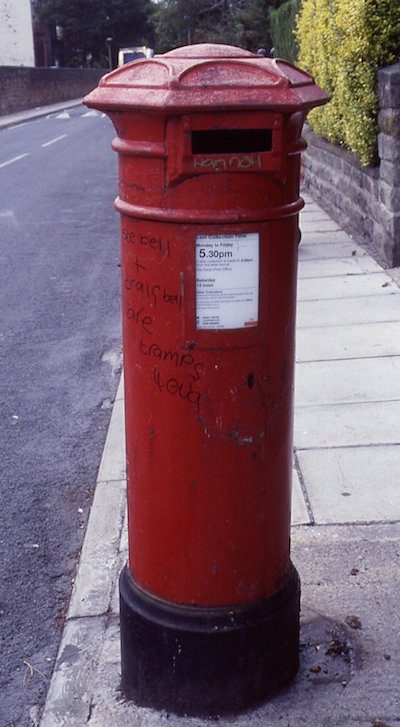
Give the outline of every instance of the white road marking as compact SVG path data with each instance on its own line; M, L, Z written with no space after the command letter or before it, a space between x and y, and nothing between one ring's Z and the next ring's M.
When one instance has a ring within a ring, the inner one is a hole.
M94 110L91 110L87 112L83 114L82 113L82 118L87 117L91 117L98 116L100 115L98 111Z
M17 129L23 126L27 125L28 122L25 122L21 123L17 123L17 124L5 127L5 130L12 130Z
M18 228L19 224L15 214L12 210L5 209L7 210L1 210L0 213L0 219L4 219L9 221L14 227ZM1 335L0 333L0 337L1 339Z
M67 111L63 111L55 116L55 118L62 119L71 118L69 112Z
M64 134L62 135L57 137L45 143L41 144L42 147L46 147L57 142L58 141L66 137L68 135Z
M0 168L7 166L29 155L28 153L23 153L25 154L19 155L7 161L0 164Z

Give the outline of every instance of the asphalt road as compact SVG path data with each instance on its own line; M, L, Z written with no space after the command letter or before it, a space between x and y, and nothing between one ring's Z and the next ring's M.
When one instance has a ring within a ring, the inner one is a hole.
M0 131L0 444L1 448L0 467L0 639L0 727L35 725L53 667L92 496L118 378L120 343L120 325L118 217L112 206L116 194L117 160L110 147L114 132L110 121L103 114L78 107Z

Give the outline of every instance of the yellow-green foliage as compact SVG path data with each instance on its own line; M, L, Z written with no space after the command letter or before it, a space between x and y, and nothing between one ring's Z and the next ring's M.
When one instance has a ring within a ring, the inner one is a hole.
M328 105L310 113L310 123L313 129L335 143L343 144L357 154L363 165L372 164L376 156L377 130L376 120L378 108L376 89L376 75L379 68L395 61L400 44L400 0L302 0L296 31L300 48L298 64L312 74L319 85L331 94L332 100Z

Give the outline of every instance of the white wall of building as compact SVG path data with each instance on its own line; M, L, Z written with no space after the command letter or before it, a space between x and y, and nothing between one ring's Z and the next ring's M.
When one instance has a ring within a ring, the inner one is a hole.
M32 24L31 7L30 0L0 0L0 66L35 66Z

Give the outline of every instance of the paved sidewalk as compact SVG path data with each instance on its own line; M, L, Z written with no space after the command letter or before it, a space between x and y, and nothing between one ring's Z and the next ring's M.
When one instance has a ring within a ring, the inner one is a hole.
M22 111L0 116L0 129L7 127L21 124L31 120L37 118L66 109L81 105L82 103L82 98L78 98L69 101L65 101L54 104L41 106L24 110Z
M400 563L400 289L385 271L309 198L301 218L303 238L300 248L298 307L292 552L302 583L301 668L292 688L257 710L218 721L219 725L273 727L394 726L400 722L400 637L398 600ZM211 721L178 717L141 708L125 702L120 692L117 577L126 559L125 488L123 433L123 384L121 380L100 468L96 491L63 636L40 727L117 727L121 726L156 727L166 724L178 727L205 727Z

